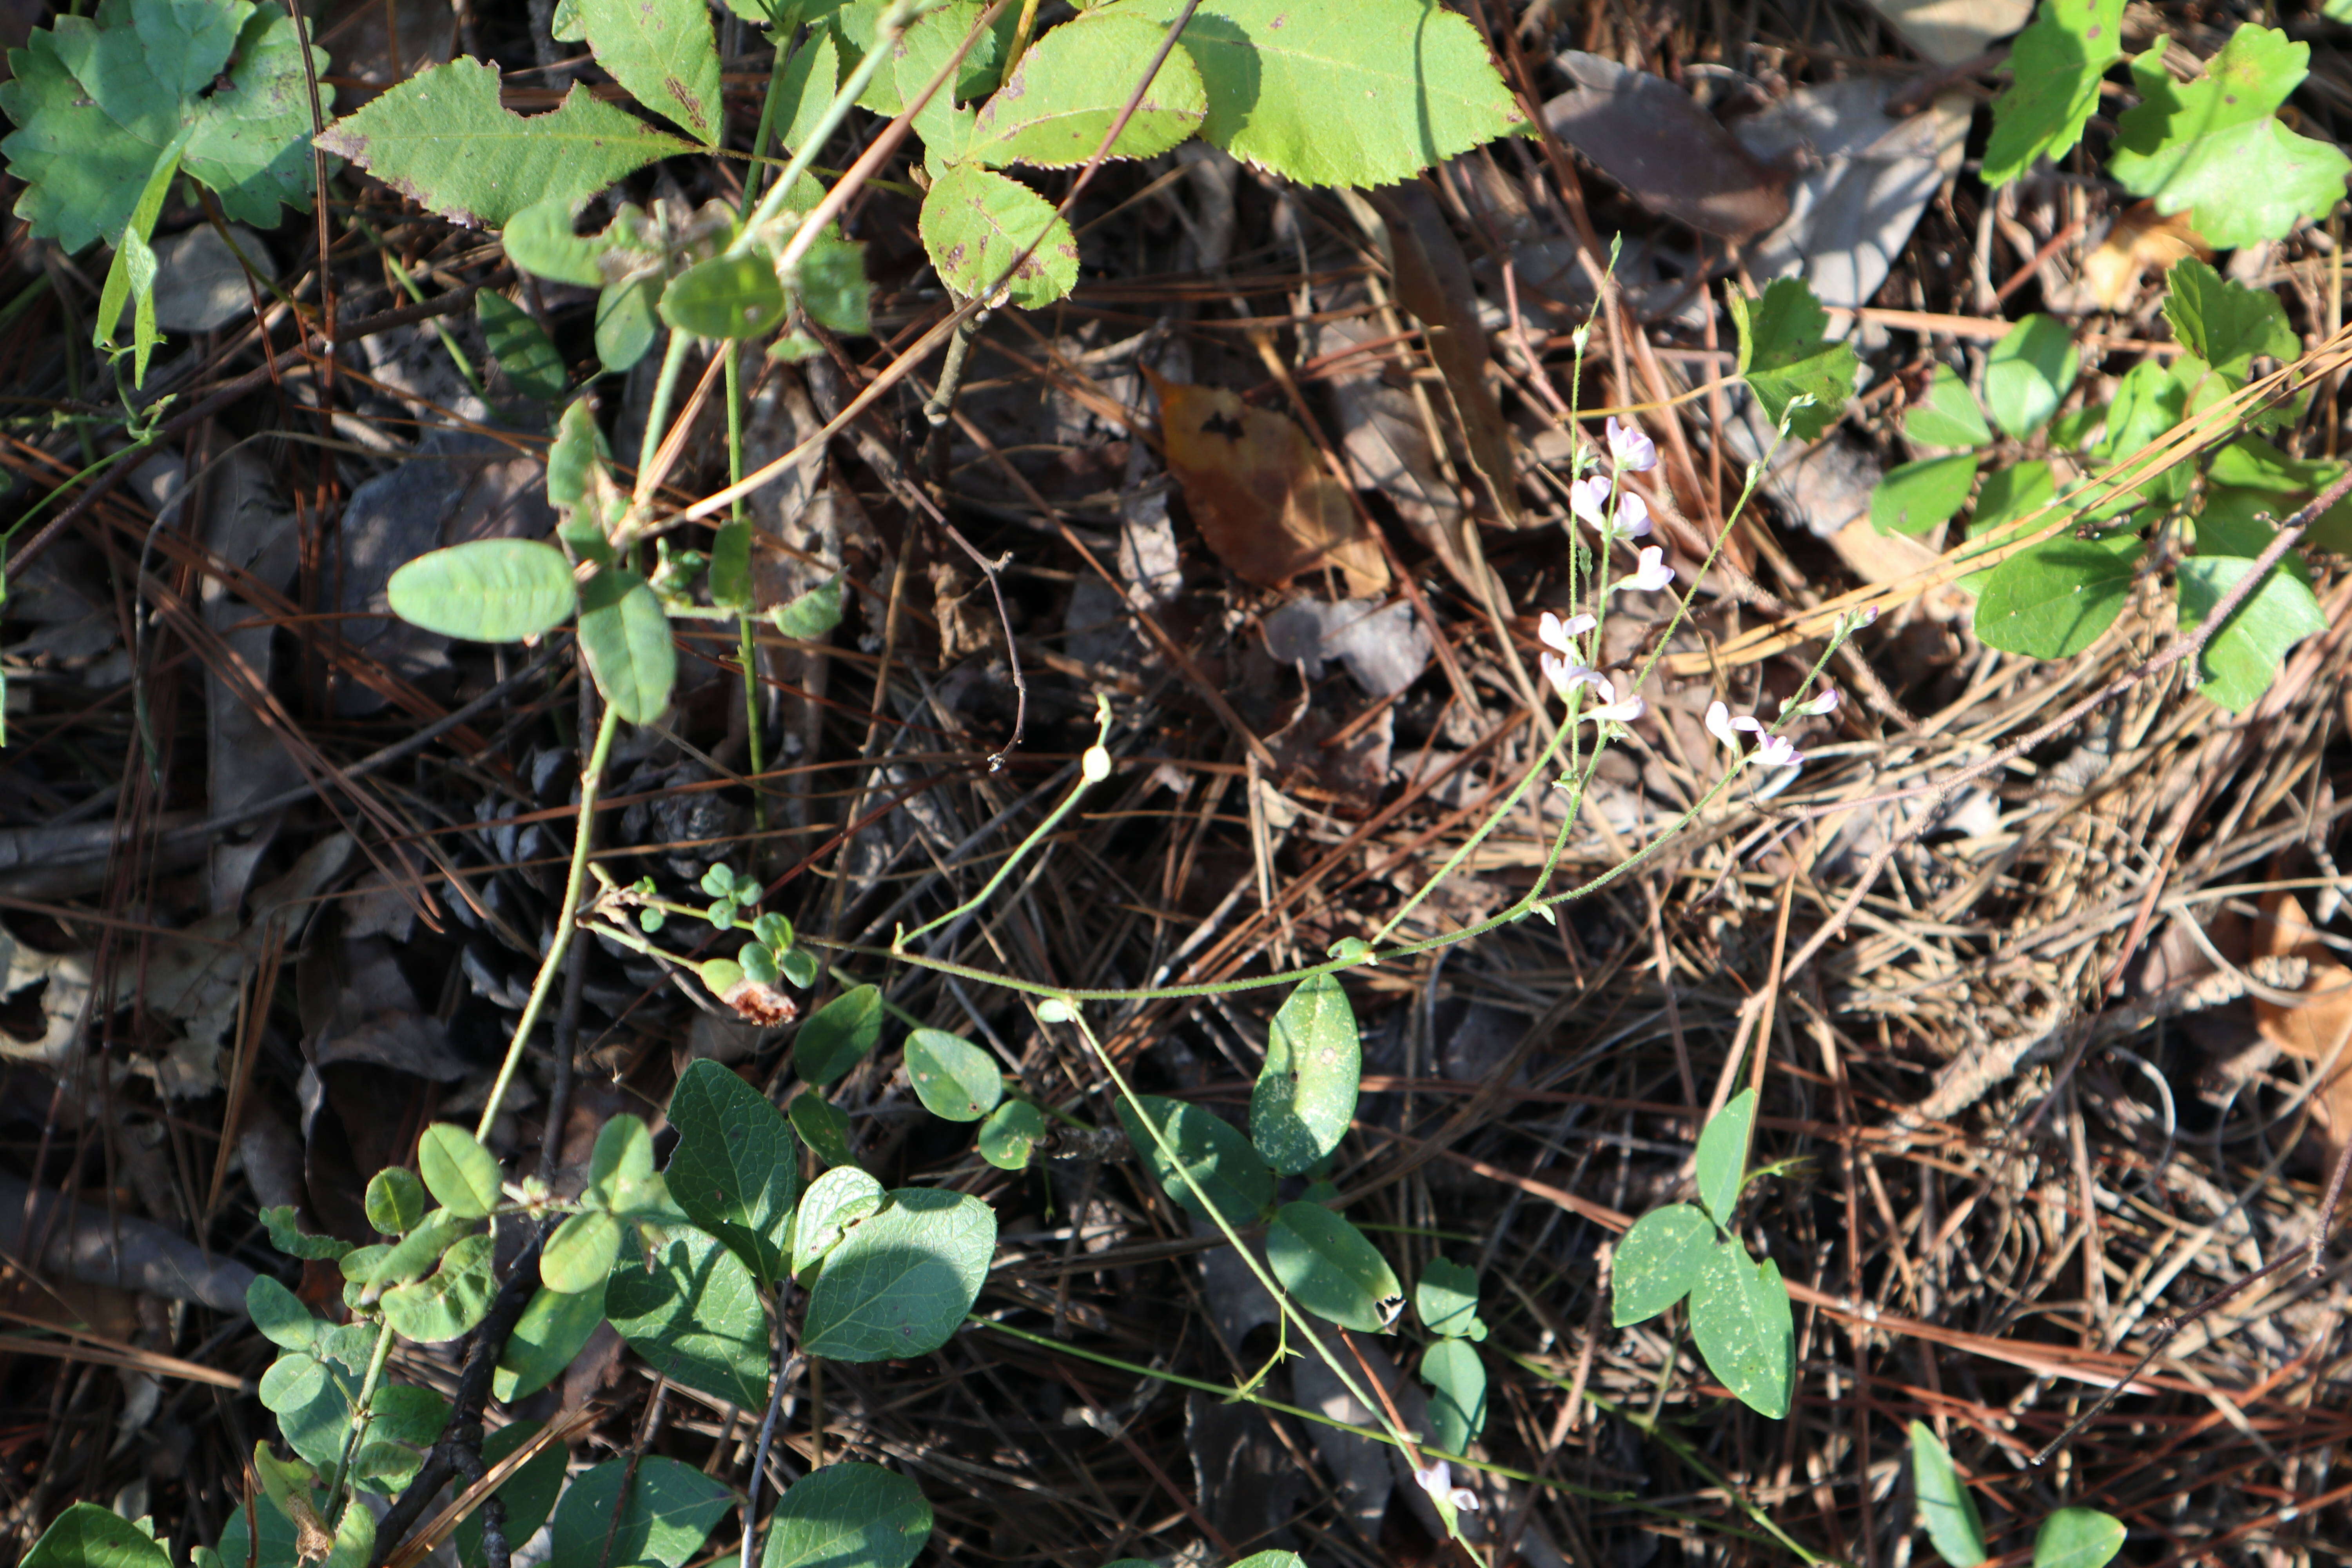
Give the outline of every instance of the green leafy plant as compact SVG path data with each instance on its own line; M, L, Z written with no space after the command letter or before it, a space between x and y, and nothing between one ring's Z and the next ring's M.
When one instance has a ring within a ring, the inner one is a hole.
M1908 1426L1914 1489L1921 1521L1937 1552L1950 1568L1974 1568L1989 1560L1985 1531L1972 1495L1958 1475L1948 1450L1926 1425L1916 1420ZM2032 1568L2103 1568L2117 1554L2126 1536L2123 1523L2102 1511L2079 1508L2053 1510L2035 1533Z
M1643 1322L1689 1299L1689 1325L1709 1368L1738 1398L1760 1413L1779 1419L1788 1413L1795 1379L1793 1319L1776 1263L1751 1259L1732 1229L1758 1100L1752 1089L1732 1099L1702 1131L1695 1160L1699 1205L1676 1204L1653 1211L1637 1221L1618 1245L1612 1273L1612 1321L1620 1328Z

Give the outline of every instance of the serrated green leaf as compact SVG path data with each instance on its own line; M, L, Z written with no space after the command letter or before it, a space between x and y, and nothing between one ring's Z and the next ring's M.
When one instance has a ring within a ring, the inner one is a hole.
M620 1250L622 1236L620 1221L608 1210L597 1209L569 1215L557 1228L543 1247L541 1266L542 1279L548 1288L562 1294L575 1295L596 1288L611 1271Z
M1951 456L1920 459L1888 469L1871 494L1871 518L1874 528L1882 534L1922 534L1946 522L1967 504L1976 476L1977 458L1972 451Z
M1116 1110L1139 1158L1173 1200L1193 1214L1210 1219L1210 1205L1229 1223L1239 1226L1255 1216L1272 1200L1276 1177L1246 1137L1207 1108L1154 1096L1138 1096L1138 1101L1175 1155L1172 1163L1130 1105L1122 1099Z
M855 1155L849 1141L849 1122L847 1115L814 1092L794 1097L788 1108L788 1119L805 1145L829 1168L855 1168Z
M982 12L980 6L960 2L917 19L897 43L885 73L893 79L898 105L913 104L956 54ZM958 100L980 96L978 91L965 89L953 79L923 102L912 120L913 128L922 142L926 170L935 177L964 157L976 113Z
M1612 1268L1612 1323L1622 1328L1649 1320L1684 1299L1694 1287L1718 1238L1718 1231L1697 1207L1678 1204L1654 1210L1636 1222L1617 1245Z
M802 1025L793 1043L794 1066L803 1080L823 1088L845 1075L879 1040L883 1019L882 999L878 987L866 984L853 988L825 1005Z
M427 1189L415 1173L398 1166L379 1171L364 1188L362 1205L366 1219L380 1233L399 1237L416 1227L425 1212Z
M240 27L253 9L250 5L221 4L215 0L135 0L129 9L143 52L161 86L183 96L201 93L233 57Z
M769 613L772 623L782 636L805 641L816 641L829 635L843 619L843 579L837 574L822 584L806 591Z
M1858 366L1850 345L1825 342L1827 317L1808 285L1799 278L1776 279L1755 301L1733 289L1726 296L1739 333L1738 370L1775 426L1786 418L1792 439L1816 440L1840 419L1852 393Z
M711 340L744 339L761 335L782 322L787 301L770 258L755 250L737 255L714 257L691 266L669 281L659 300L662 318L674 329Z
M623 283L607 285L599 296L593 324L594 343L599 361L609 374L624 373L639 362L650 348L658 331L657 302L661 287L659 279L648 276Z
M502 1197L500 1169L495 1157L467 1130L453 1123L435 1123L428 1127L419 1141L418 1162L423 1182L436 1201L451 1213L473 1218L486 1217L495 1211Z
M541 201L583 202L623 176L657 159L694 150L692 144L649 128L617 107L599 102L577 83L556 110L527 119L499 107L498 68L467 58L422 71L330 127L318 140L320 147L354 163L437 214L476 226L502 227L526 206Z
M2093 1509L2065 1508L2052 1514L2037 1532L2032 1568L2103 1568L2119 1551L2126 1537L2126 1527L2116 1519Z
M1097 13L1050 29L1024 53L1011 77L980 110L966 153L970 158L989 167L1021 163L1047 167L1074 167L1092 157L1159 53L1166 28L1133 16ZM1171 51L1107 157L1148 158L1167 152L1197 132L1206 120L1207 100L1199 69L1186 50Z
M1430 1442L1438 1448L1451 1454L1467 1454L1468 1445L1481 1435L1486 1413L1487 1377L1481 1358L1468 1340L1444 1337L1425 1350L1420 1370L1423 1383L1432 1391L1427 1403Z
M1702 1203L1717 1224L1728 1227L1736 1208L1758 1104L1757 1091L1751 1088L1732 1098L1705 1127L1697 1142L1695 1160L1696 1179Z
M490 356L499 363L515 389L536 401L552 403L562 397L570 381L561 356L543 328L522 309L492 289L485 289L477 294L478 311Z
M1006 176L961 164L942 174L925 195L918 225L929 256L942 282L961 298L980 297L1034 310L1066 296L1075 285L1079 262L1076 241L1067 225L1044 198ZM1036 249L1014 268L1014 260L1034 240Z
M1477 1316L1477 1276L1475 1270L1441 1258L1432 1258L1416 1283L1414 1293L1415 1310L1427 1330L1442 1336L1484 1341L1488 1329Z
M1975 397L1962 379L1948 366L1939 365L1935 369L1927 395L1906 411L1904 432L1914 442L1931 447L1977 447L1990 444L1993 437Z
M604 567L581 587L578 631L581 647L599 690L623 719L640 726L653 723L667 709L676 676L675 652L667 616L645 579L635 572Z
M677 1382L754 1411L764 1407L768 1392L770 1355L767 1319L753 1276L734 1254L713 1237L682 1227L654 1253L650 1271L633 1258L613 1271L604 1289L605 1310L618 1333L652 1365Z
M577 18L597 62L645 107L682 128L706 145L717 145L721 120L719 64L709 9L701 0L575 0Z
M1265 1235L1267 1263L1286 1291L1305 1309L1342 1326L1362 1332L1382 1332L1391 1320L1381 1305L1402 1295L1394 1275L1377 1249L1352 1224L1318 1203L1294 1201L1281 1205Z
M182 170L215 192L227 217L265 229L277 226L281 205L307 211L313 177L309 147L310 100L294 26L280 5L224 0L200 5L162 0L104 6L99 20L64 15L11 54L16 78L0 85L0 110L18 128L0 144L11 171L28 186L15 209L37 237L53 238L69 251L121 236L163 149L185 137ZM141 37L142 24L202 40L197 52L156 53ZM321 79L331 69L326 51L314 48L311 58ZM231 50L217 48L224 29L235 37ZM331 102L333 89L320 81L321 101ZM190 72L212 65L191 88Z
M1958 1476L1948 1450L1926 1425L1915 1420L1908 1425L1916 1500L1931 1543L1949 1568L1977 1568L1987 1557L1980 1515L1971 1493Z
M1303 184L1371 187L1408 179L1421 170L1514 131L1523 123L1513 95L1497 72L1475 27L1430 0L1351 0L1344 5L1298 5L1292 0L1211 0L1195 12L1181 41L1201 73L1208 102L1202 137L1244 161ZM1124 0L1088 15L1136 16L1165 28L1181 10L1181 0Z
M2179 339L2215 372L2241 383L2249 376L2252 359L2264 355L2284 362L2294 360L2302 349L2275 293L2249 288L2224 279L2210 267L2190 256L2176 263L2168 272L2164 312Z
M1691 1293L1689 1311L1692 1331L1711 1372L1744 1404L1770 1418L1783 1418L1789 1410L1795 1373L1793 1322L1786 1289L1774 1261L1752 1261L1736 1240L1719 1242L1705 1261Z
M735 1500L728 1486L677 1460L647 1456L640 1459L615 1458L593 1468L566 1488L551 1519L548 1568L682 1568Z
M529 1541L547 1521L563 1484L568 1456L562 1443L547 1443L492 1493L505 1507L505 1534L510 1544ZM480 1445L484 1466L494 1466L516 1452L542 1427L541 1422L516 1421L488 1435ZM460 1521L451 1536L464 1568L486 1568L482 1548L483 1519L478 1509Z
M488 1234L464 1236L443 1252L437 1269L428 1278L386 1290L379 1301L385 1321L405 1339L426 1343L451 1341L471 1331L486 1315L497 1288L491 1271L493 1239Z
M2163 64L2169 40L2161 33L2131 66L2141 105L2120 115L2108 174L2131 194L2150 199L2161 214L2188 213L2196 229L2216 248L2231 248L2284 237L2301 219L2323 217L2343 195L2352 161L2332 144L2295 134L2275 118L2276 111L2308 73L2309 45L2290 41L2284 32L2249 23L2240 26L2197 81L2176 83Z
M2101 79L2122 53L2121 21L2125 0L2042 0L2032 23L2019 35L2011 51L2011 84L1993 103L1993 130L1984 158L1983 177L1989 185L2005 184L2026 174L2041 157L2061 157L2079 142L2085 125L2097 106Z
M2090 647L2114 623L2126 605L2142 547L2138 540L2128 535L2085 541L2062 534L2020 553L1983 574L1973 626L1979 639L1993 647L2042 659L2065 658Z
M1990 350L1984 379L1985 405L1995 423L2010 435L2022 438L2049 420L2079 375L2081 356L2064 322L2037 312L2021 320Z
M912 1031L904 1047L905 1067L919 1100L934 1114L953 1121L977 1121L993 1110L1003 1098L1003 1072L990 1054L959 1037L944 1031L924 1028Z
M603 1279L586 1290L570 1295L542 1286L527 1303L509 1338L493 1373L492 1393L503 1404L536 1392L562 1375L604 1319Z
M1347 1131L1356 1108L1360 1073L1360 1044L1351 1007L1338 977L1328 973L1311 976L1297 985L1271 1020L1264 1066L1252 1093L1251 1131L1256 1147L1278 1174L1297 1174L1333 1152Z
M932 1511L913 1479L875 1465L853 1462L823 1466L790 1487L772 1516L761 1561L761 1568L907 1568L929 1541L933 1526Z
M886 1194L878 1182L863 1171L845 1163L826 1172L809 1185L803 1197L793 1227L791 1269L796 1278L805 1277L847 1235L850 1228L879 1209Z
M1046 1119L1035 1105L1024 1100L1008 1100L989 1115L976 1134L976 1146L984 1160L999 1169L1014 1172L1025 1169L1031 1161L1035 1144L1047 1130Z
M20 1562L17 1568L170 1568L171 1555L151 1534L111 1510L90 1503L75 1501L55 1519Z
M696 1060L678 1079L667 1112L680 1137L665 1171L669 1195L694 1223L726 1242L763 1284L783 1280L793 1214L802 1194L798 1141L782 1114L739 1075L708 1058Z
M2201 650L2200 664L2205 679L2199 690L2231 713L2243 713L2267 690L2288 649L2305 637L2327 629L2326 619L2310 587L2291 573L2274 568ZM2179 572L2179 623L2183 631L2202 625L2225 595L2253 568L2250 558L2200 554L2180 562Z
M892 1191L884 1208L857 1226L824 1259L810 1291L801 1346L807 1354L856 1362L890 1360L925 1354L948 1342L968 1313L988 1272L996 1240L996 1216L986 1204L970 1195L924 1187Z
M410 560L393 573L387 586L387 601L394 614L411 624L449 637L492 642L514 642L543 634L572 616L578 601L570 564L559 549L542 541L486 538L446 547Z

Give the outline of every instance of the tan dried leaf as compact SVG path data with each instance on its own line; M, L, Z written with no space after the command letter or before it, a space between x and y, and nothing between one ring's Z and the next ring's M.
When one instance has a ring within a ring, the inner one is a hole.
M2152 202L2141 200L2118 216L2105 238L2084 258L2081 272L2084 289L2105 310L2118 312L2128 308L2146 271L2163 271L2186 256L2210 259L2213 252L2182 215L2167 216L2158 213Z
M2305 999L2301 1006L2283 1006L2256 994L2253 1004L2258 1032L2283 1051L2315 1062L2326 1076L2314 1100L2315 1115L2334 1151L2352 1133L2352 968L2339 962L2310 924L2299 900L2290 893L2275 893L2261 900L2261 917L2252 925L2248 970L2279 974L2285 961L2302 961L2305 973L2295 993Z

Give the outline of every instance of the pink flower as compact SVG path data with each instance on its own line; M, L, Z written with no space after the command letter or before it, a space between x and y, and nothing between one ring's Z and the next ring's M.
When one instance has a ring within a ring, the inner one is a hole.
M1598 530L1606 531L1605 509L1611 488L1610 482L1595 474L1572 482L1570 487L1570 501L1573 513Z
M1547 679L1563 699L1585 681L1599 679L1581 662L1583 654L1573 639L1591 631L1598 623L1591 615L1576 615L1564 621L1548 610L1539 620L1538 638L1548 650L1540 656L1539 664Z
M1613 524L1602 531L1608 538L1628 540L1647 536L1652 530L1647 505L1641 497L1629 491L1621 496Z
M1621 471L1646 471L1654 467L1657 459L1654 444L1634 426L1620 424L1613 416L1606 420L1605 434L1612 459Z
M1539 658L1539 664L1546 679L1564 700L1584 684L1598 684L1605 693L1608 689L1607 681L1590 668L1572 664L1567 658L1547 651Z
M1413 1471L1415 1479L1433 1499L1450 1506L1458 1512L1477 1510L1480 1505L1475 1492L1466 1489L1457 1489L1453 1486L1448 1461L1433 1458L1425 1468Z
M1609 701L1580 715L1580 719L1599 721L1612 721L1628 724L1641 718L1646 711L1646 701L1638 695L1633 695L1622 701ZM1611 694L1605 682L1601 685L1604 695Z
M1657 592L1671 586L1675 579L1674 570L1664 563L1662 547L1649 546L1641 549L1638 555L1638 566L1635 572L1614 585L1617 589L1629 589L1644 592Z
M1580 651L1570 639L1592 631L1597 624L1595 617L1588 614L1576 615L1564 621L1551 611L1545 611L1539 619L1538 638L1547 647L1563 655L1576 655Z
M1783 702L1781 710L1784 716L1791 718L1823 716L1834 711L1841 702L1840 693L1834 687L1824 685L1821 692L1811 700L1801 703Z
M1804 758L1789 737L1771 733L1762 722L1751 716L1741 716L1731 721L1732 728L1751 732L1757 736L1757 747L1750 759L1759 765L1769 767L1796 768L1801 766Z
M1716 700L1709 705L1705 717L1705 727L1725 746L1738 752L1741 749L1727 706L1722 700Z

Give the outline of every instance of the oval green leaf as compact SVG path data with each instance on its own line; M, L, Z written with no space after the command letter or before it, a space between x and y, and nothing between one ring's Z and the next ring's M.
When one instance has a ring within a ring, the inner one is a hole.
M1036 309L1066 296L1076 284L1079 261L1076 240L1067 225L1042 196L1007 177L968 164L959 164L940 176L925 197L918 222L921 237L939 277L958 297ZM1035 241L1036 248L1014 268L1014 260Z
M606 280L599 259L614 246L610 234L582 237L573 229L574 204L561 197L541 200L518 212L501 230L501 242L508 257L520 270L543 279L588 288L600 288Z
M879 1040L883 1019L882 997L877 986L862 984L828 1003L803 1024L793 1041L794 1068L804 1081L823 1088L845 1076Z
M1987 1558L1981 1519L1971 1493L1958 1477L1947 1449L1926 1425L1915 1420L1908 1425L1916 1500L1932 1545L1949 1568L1975 1568Z
M659 328L656 306L660 285L657 277L644 277L605 286L600 294L594 314L593 341L598 358L607 373L621 374L635 366L649 350Z
M1442 1258L1432 1258L1415 1284L1414 1308L1424 1326L1433 1333L1449 1337L1485 1340L1488 1330L1477 1315L1477 1277L1475 1271Z
M1694 1205L1677 1204L1654 1210L1637 1221L1617 1246L1612 1268L1612 1323L1621 1328L1644 1321L1675 1304L1690 1292L1717 1244L1718 1232L1705 1215Z
M713 1237L682 1226L654 1252L650 1271L633 1258L611 1272L604 1292L605 1310L616 1330L647 1362L674 1381L752 1410L764 1406L768 1392L770 1356L767 1320L753 1276L736 1256Z
M1445 1453L1465 1455L1468 1444L1482 1433L1485 1421L1487 1381L1482 1361L1472 1344L1462 1338L1439 1339L1424 1352L1420 1376L1431 1392L1427 1404L1430 1442Z
M932 1511L913 1479L875 1465L850 1461L821 1467L791 1487L773 1514L761 1558L761 1568L907 1568L928 1542L933 1528Z
M1372 1244L1349 1222L1317 1203L1293 1202L1281 1206L1265 1235L1267 1262L1281 1283L1301 1307L1342 1326L1363 1332L1381 1332L1391 1320L1382 1304L1400 1298L1402 1292L1393 1273Z
M562 1294L577 1294L597 1288L610 1273L619 1252L622 1227L612 1213L599 1208L567 1216L544 1247L541 1264L542 1279L548 1288Z
M451 1213L471 1218L485 1218L495 1211L501 1195L501 1173L497 1161L468 1131L455 1124L436 1123L427 1128L419 1142L418 1162L425 1186L440 1204Z
M1995 423L2010 435L2022 438L2052 417L2079 374L2081 358L2064 321L2038 312L2021 319L1989 352L1984 380L1985 404Z
M967 157L990 167L1017 163L1050 167L1074 167L1093 156L1160 52L1165 29L1135 16L1106 15L1080 18L1047 31L1024 55L1009 80L981 110L967 147ZM1108 153L1108 158L1148 158L1168 151L1194 133L1206 120L1207 98L1198 68L1181 49L1169 54Z
M1251 1131L1256 1148L1279 1174L1297 1174L1331 1153L1346 1132L1356 1107L1360 1072L1360 1046L1355 1019L1342 986L1334 974L1311 975L1293 991L1271 1021L1264 1067L1252 1095Z
M1140 1096L1137 1099L1150 1121L1149 1127L1123 1100L1117 1108L1120 1122L1139 1157L1176 1203L1202 1218L1213 1218L1211 1207L1229 1224L1240 1226L1255 1217L1272 1200L1276 1176L1241 1132L1206 1108L1160 1097ZM1159 1129L1160 1140L1153 1138L1151 1127Z
M825 1173L810 1184L803 1197L793 1231L791 1268L796 1278L819 1263L847 1235L850 1228L879 1208L885 1194L880 1184L864 1171L845 1163Z
M486 1233L463 1237L445 1251L434 1274L424 1279L385 1291L380 1301L384 1321L404 1338L425 1343L447 1342L469 1332L486 1316L497 1286L491 1271L494 1239Z
M855 1167L855 1152L849 1142L849 1120L846 1114L813 1092L797 1096L789 1105L788 1119L797 1134L825 1165L832 1168Z
M1728 1228L1739 1193L1758 1103L1757 1090L1749 1089L1734 1097L1707 1124L1697 1142L1695 1163L1696 1184L1703 1204L1717 1223Z
M651 724L667 708L676 672L675 653L667 615L645 579L635 572L609 568L598 571L580 593L579 640L599 690L626 721L641 725Z
M1691 1294L1689 1313L1693 1335L1712 1372L1738 1398L1760 1414L1778 1419L1787 1415L1794 1382L1793 1322L1786 1290L1774 1261L1753 1262L1737 1241L1723 1241L1707 1258Z
M246 1289L249 1319L268 1341L284 1348L309 1351L315 1345L326 1327L292 1291L268 1275L257 1275Z
M1881 534L1923 534L1949 520L1968 502L1978 461L1973 452L1917 460L1889 470L1871 493L1871 518L1874 528Z
M856 1362L882 1361L925 1354L948 1342L968 1313L987 1274L996 1240L996 1216L986 1204L970 1195L914 1187L890 1193L888 1205L857 1226L824 1260L811 1289L801 1346L807 1354Z
M565 1294L542 1286L525 1307L502 1352L493 1374L492 1393L502 1403L523 1397L549 1384L571 1364L604 1317L604 1290L602 1282L580 1293Z
M1003 1076L992 1056L959 1037L937 1029L915 1029L903 1047L907 1070L919 1100L934 1114L954 1121L976 1121L993 1110L1003 1099Z
M1030 1162L1035 1143L1046 1131L1045 1118L1036 1106L1027 1101L1015 1100L1003 1103L983 1121L976 1139L978 1149L984 1160L999 1169L1016 1172L1024 1169Z
M2114 624L2127 602L2137 563L2143 551L2139 541L2129 535L2085 541L2062 535L2021 552L1982 574L1974 621L1977 637L1990 647L2040 659L2067 658L2091 647Z
M735 1500L728 1486L676 1459L649 1457L637 1460L618 1458L595 1466L566 1488L552 1517L549 1568L681 1568Z
M422 1219L425 1207L426 1189L416 1174L396 1165L381 1170L370 1180L363 1193L363 1211L370 1224L380 1233L401 1237L415 1227Z
M558 548L541 541L490 538L465 542L420 555L394 571L387 585L387 602L394 614L412 625L449 637L488 642L516 642L541 635L571 616L578 601L569 563Z
M2116 1555L2126 1536L2126 1527L2119 1521L2098 1510L2067 1507L2052 1514L2037 1533L2032 1568L2102 1568Z
M562 397L569 379L561 355L543 328L521 308L487 288L477 294L478 312L489 354L504 371L514 388L538 402L553 402Z
M140 1526L105 1508L87 1502L74 1502L58 1516L21 1561L17 1568L171 1568L172 1559L167 1550Z
M1925 397L1906 410L1904 433L1913 441L1926 446L1975 447L1990 444L1993 436L1976 400L1964 381L1948 366L1937 365Z
M669 282L659 301L662 317L673 328L702 338L719 340L746 339L761 335L782 323L786 310L786 298L769 258L754 250L733 256L716 256L687 268Z
M784 1117L759 1092L730 1069L705 1058L691 1064L677 1083L667 1114L680 1135L665 1172L669 1196L695 1224L722 1239L764 1284L782 1280L793 1215L802 1194L799 1142Z
M2276 566L2252 595L2243 601L2201 651L2200 662L2205 679L2199 691L2231 713L2242 713L2263 697L2281 667L2286 651L2304 637L2326 630L2327 622L2311 588L2291 571ZM2179 571L2179 623L2184 633L2203 623L2223 596L2253 568L2252 559L2201 554L2181 562Z

